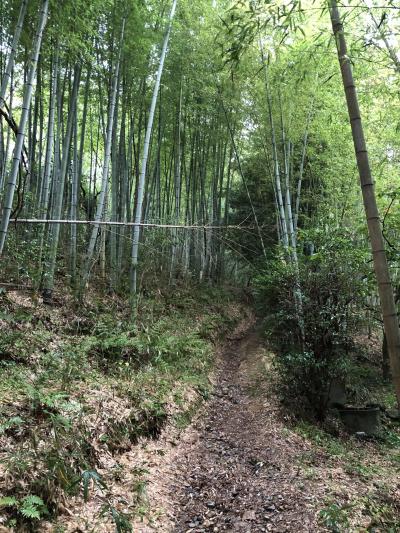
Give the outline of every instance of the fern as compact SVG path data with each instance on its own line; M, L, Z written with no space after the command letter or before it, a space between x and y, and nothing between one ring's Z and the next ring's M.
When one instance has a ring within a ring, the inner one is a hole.
M42 516L48 513L47 507L46 506L41 498L35 495L29 495L24 498L21 501L14 497L6 497L0 498L0 507L15 507L22 516L27 519L35 519L39 520Z
M41 498L35 495L28 495L22 500L19 511L23 517L30 519L39 519L48 512L47 508Z
M40 519L41 515L40 512L37 507L27 505L20 508L20 512L24 518L33 519Z
M18 416L14 417L12 417L3 423L0 424L0 434L4 433L8 430L19 426L23 424L23 422L24 422L22 418Z
M14 497L3 497L1 498L0 499L0 507L14 507L18 505L18 500Z
M39 497L35 495L27 495L23 500L23 505L29 505L44 506L44 504L43 500Z

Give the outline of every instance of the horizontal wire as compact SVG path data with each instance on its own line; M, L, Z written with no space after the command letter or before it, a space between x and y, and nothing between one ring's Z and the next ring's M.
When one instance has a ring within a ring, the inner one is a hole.
M26 224L63 224L67 225L71 224L109 226L114 226L133 227L137 226L147 228L158 228L181 229L197 229L210 230L233 229L242 230L257 229L253 226L233 225L184 225L168 224L146 223L127 222L115 221L96 221L80 220L58 219L20 219L11 219L10 222L15 224L19 223Z

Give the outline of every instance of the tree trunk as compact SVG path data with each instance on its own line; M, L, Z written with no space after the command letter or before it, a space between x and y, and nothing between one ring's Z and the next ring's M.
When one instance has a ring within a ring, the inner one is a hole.
M92 260L99 231L99 224L104 212L105 205L108 186L108 175L109 163L111 155L112 131L114 120L114 114L116 102L120 63L121 54L124 36L125 22L124 18L122 25L119 52L119 56L117 59L112 84L112 88L110 98L110 102L106 135L104 160L102 174L101 190L95 217L96 222L93 226L87 252L82 270L82 275L80 289L80 295L81 297L89 277Z
M247 184L246 178L243 172L240 158L238 150L236 145L234 133L228 117L228 115L222 99L221 94L220 96L221 104L230 136L231 141L233 150L237 164L239 173L241 177L252 211L258 234L260 241L261 247L264 257L266 257L266 252L263 238L260 226L259 227L258 219Z
M389 382L390 380L390 363L388 350L388 346L386 334L384 332L383 336L382 345L382 377L385 382Z
M306 155L308 140L309 130L313 114L314 98L313 96L311 103L309 112L307 118L306 126L304 134L302 150L302 154L300 163L299 174L297 185L296 199L294 219L294 231L297 237L298 221L300 209L300 204L302 184Z
M50 93L49 112L46 151L44 167L38 213L39 211L39 218L44 219L47 217L50 193L50 180L52 165L52 157L54 142L54 133L55 113L57 101L57 84L58 78L57 74L58 68L58 51L56 46L55 54L51 66L51 80ZM45 231L45 226L41 224L39 231L39 250L40 272L42 269L42 259L44 235Z
M5 71L2 80L0 92L0 109L4 107L5 103L5 98L9 81L10 81L12 71L13 71L15 57L17 50L25 16L28 3L28 0L23 0L21 6L18 20L15 33L13 39L10 53Z
M0 257L3 251L7 233L14 195L24 141L26 126L29 114L33 90L33 82L35 77L43 33L47 21L48 7L48 0L45 0L42 5L38 26L34 42L30 68L26 82L24 92L21 117L18 129L18 132L14 149L13 162L8 181L4 200L2 216L0 227Z
M400 332L391 280L389 272L381 226L367 150L359 107L357 94L353 77L351 64L347 51L347 47L342 24L337 6L336 0L330 0L330 12L333 31L336 41L338 56L351 126L366 216L380 300L393 380L399 408L400 408Z
M75 108L74 113L75 117L73 137L73 164L72 168L71 191L70 216L71 220L77 220L78 206L79 175L78 150L78 132L77 115L78 111L76 106L77 104L75 101ZM76 289L77 246L77 224L72 224L70 230L70 267L71 285L73 289Z
M279 163L277 146L273 116L272 111L272 105L269 84L267 67L262 46L260 45L262 63L265 71L265 83L268 113L271 131L271 137L273 160L275 184L276 199L280 221L280 226L282 241L284 248L288 250L289 244L289 239L282 192Z
M138 185L135 218L135 223L139 224L142 218L142 214L145 182L148 157L150 140L153 125L155 109L157 101L164 64L174 15L176 10L177 0L173 0L173 2L169 17L169 21L162 48L159 65L150 108L143 150L143 154ZM138 254L139 242L141 229L138 225L134 227L131 260L131 296L134 297L137 292L137 276Z
M81 66L77 65L75 68L73 85L70 100L66 132L64 139L63 150L60 167L58 166L59 154L59 150L56 158L55 165L57 172L53 175L59 179L53 181L53 196L52 217L57 220L61 218L63 207L65 181L70 160L69 155L75 117L75 112L77 108L76 102L78 97L78 92L80 80ZM54 276L56 265L56 260L59 240L60 228L60 224L54 224L49 231L49 256L47 262L47 267L42 284L43 290L43 295L46 302L50 302L52 298L52 292L54 284ZM58 130L57 134L58 138L57 145L61 134L60 116L62 113L62 106L60 101L59 105Z
M181 76L180 86L180 90L177 113L176 136L174 159L174 185L175 207L174 223L178 225L180 217L181 193L181 144L182 112L182 103L183 81ZM174 229L172 232L172 244L171 261L169 282L172 282L174 277L178 243L178 230Z

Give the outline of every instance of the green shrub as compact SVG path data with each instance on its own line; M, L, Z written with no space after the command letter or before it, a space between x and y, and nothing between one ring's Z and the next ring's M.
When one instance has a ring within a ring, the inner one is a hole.
M368 292L370 275L366 251L356 247L349 237L339 231L329 233L316 232L302 236L315 244L316 252L309 256L299 255L298 268L280 255L268 264L256 280L256 288L259 306L266 315L266 331L279 355L277 363L286 386L284 390L288 399L294 399L297 405L310 410L320 418L324 417L327 401L327 392L332 381L343 378L347 373L352 336L362 320L362 306L364 295Z
M79 316L70 307L45 314L42 308L25 310L17 307L11 314L4 312L0 318L6 321L7 336L0 335L11 355L0 361L2 373L1 391L6 400L0 412L0 435L6 444L4 463L9 481L5 495L14 499L3 502L3 511L10 527L40 530L40 518L55 519L59 510L58 503L63 493L76 496L81 492L87 501L88 487L93 484L101 488L101 480L96 478L102 451L121 453L143 437L157 439L168 420L184 423L184 418L189 419L208 393L210 385L207 375L212 359L212 341L236 319L228 316L226 304L230 300L214 289L192 295L193 291L182 288L180 294L168 292L168 296L158 293L150 298L143 298L139 319L133 325L124 307L101 300L79 310ZM102 512L113 519L117 531L126 532L131 530L129 523L130 516L115 508L104 490ZM114 401L109 409L101 394L95 399L97 389L123 400L124 416L115 417ZM33 494L45 504L48 514L38 503L26 508L31 518L22 516L23 500ZM135 514L146 513L146 502L138 499ZM138 478L133 491L141 493L144 481ZM98 412L100 422L98 429L93 427L93 414ZM13 337L11 328L17 322L20 327ZM106 472L104 482L110 483L110 472Z

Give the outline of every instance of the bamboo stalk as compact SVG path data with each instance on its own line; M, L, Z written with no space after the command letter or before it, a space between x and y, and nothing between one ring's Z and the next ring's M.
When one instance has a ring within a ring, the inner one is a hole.
M4 200L0 228L0 256L4 248L13 202L24 142L25 137L25 133L33 91L33 87L42 40L44 29L47 21L48 11L48 0L45 0L42 5L32 51L30 68L25 85L20 122L18 128L18 132L14 148L12 167L8 179L6 192Z
M347 104L363 199L378 289L388 347L392 376L399 408L400 408L400 332L394 296L385 249L381 225L367 149L356 89L343 28L336 0L330 0L330 13L333 32L336 40L337 50Z
M144 191L146 178L146 173L149 151L150 141L153 125L154 116L164 65L168 44L177 3L177 0L173 0L166 33L164 38L157 75L150 107L148 121L143 149L143 153L137 191L137 198L135 214L135 220L136 224L133 235L133 240L131 256L131 296L135 297L137 290L137 271L139 250L140 228L139 224L142 218L143 210Z

